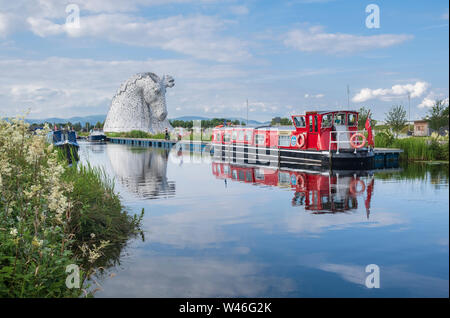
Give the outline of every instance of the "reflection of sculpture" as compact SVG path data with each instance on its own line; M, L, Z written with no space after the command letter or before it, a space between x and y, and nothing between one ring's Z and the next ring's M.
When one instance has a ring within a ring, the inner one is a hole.
M139 73L133 76L121 85L113 99L104 126L104 132L125 132L133 130L140 130L154 134L163 132L166 128L171 130L172 128L167 118L167 110L165 98L166 87L174 87L174 81L172 77L168 76L164 76L160 78L154 73L146 72L148 73Z
M175 183L167 180L167 172L168 150L159 149L137 148L132 149L120 146L109 144L107 148L107 153L116 177L120 182L132 192L142 197L151 199L175 195Z

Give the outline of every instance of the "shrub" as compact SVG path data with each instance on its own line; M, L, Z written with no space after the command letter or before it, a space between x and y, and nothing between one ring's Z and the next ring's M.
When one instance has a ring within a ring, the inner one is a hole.
M131 217L123 210L112 183L101 170L93 168L89 165L68 167L67 162L60 160L53 146L46 143L47 128L34 134L28 132L29 125L22 120L13 119L9 121L0 121L0 297L79 297L87 287L86 279L95 269L96 264L101 261L108 265L106 250L112 247L120 256L120 250L129 235L137 234L142 217ZM72 264L79 265L81 269L81 289L68 289L65 284L67 276L66 266Z

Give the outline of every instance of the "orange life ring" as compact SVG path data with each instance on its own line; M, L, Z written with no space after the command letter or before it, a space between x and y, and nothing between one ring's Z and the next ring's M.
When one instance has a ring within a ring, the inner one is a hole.
M365 184L362 180L358 179L353 179L350 184L350 185L349 189L351 193L355 195L364 193L365 189L366 189ZM359 190L358 192L357 187L359 185L361 186L361 190Z
M299 136L298 134L298 138L297 143L300 148L302 148L304 146L305 142L305 138L304 134L300 134Z
M350 143L352 147L358 149L358 148L362 148L365 145L366 141L366 137L361 133L356 133L352 135L350 139ZM362 138L362 142L359 144L358 145L356 139L357 137L361 137Z

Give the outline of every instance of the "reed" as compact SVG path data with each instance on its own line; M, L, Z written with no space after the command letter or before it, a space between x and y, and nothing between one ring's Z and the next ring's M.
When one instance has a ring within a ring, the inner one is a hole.
M449 161L448 141L448 137L442 137L434 134L430 137L412 137L400 139L394 138L392 134L386 131L375 134L375 147L398 148L404 150L400 158L403 160L412 161L417 160L421 161L440 160Z

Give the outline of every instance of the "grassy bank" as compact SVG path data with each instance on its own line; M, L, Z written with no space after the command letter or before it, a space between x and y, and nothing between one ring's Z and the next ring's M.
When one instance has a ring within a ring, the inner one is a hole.
M119 133L109 132L105 134L109 137L114 137L133 138L139 138L158 139L162 139L166 138L164 133L154 134L150 134L146 132L137 130L133 130L129 132L121 132Z
M401 160L416 161L421 161L440 160L449 161L449 143L448 136L444 137L434 134L430 137L413 137L398 139L388 132L380 132L376 134L374 139L376 147L397 148L401 149L404 151L401 155Z
M28 125L21 120L14 119L9 122L0 120L0 297L79 297L85 295L88 288L87 278L99 268L105 268L115 264L126 241L139 233L142 216L130 216L124 209L114 189L114 184L101 169L91 167L89 164L69 167L66 162L60 159L57 151L45 141L45 130L35 135L28 132ZM81 277L80 288L69 289L66 285L66 267L72 264L79 266Z
M105 133L109 137L114 137L133 138L137 138L158 139L165 139L165 133L155 134L150 134L142 131L134 130L129 132L113 133ZM182 140L210 141L212 137L211 134L209 134L189 133L184 135L181 139ZM173 132L170 136L170 140L176 140L179 138Z

